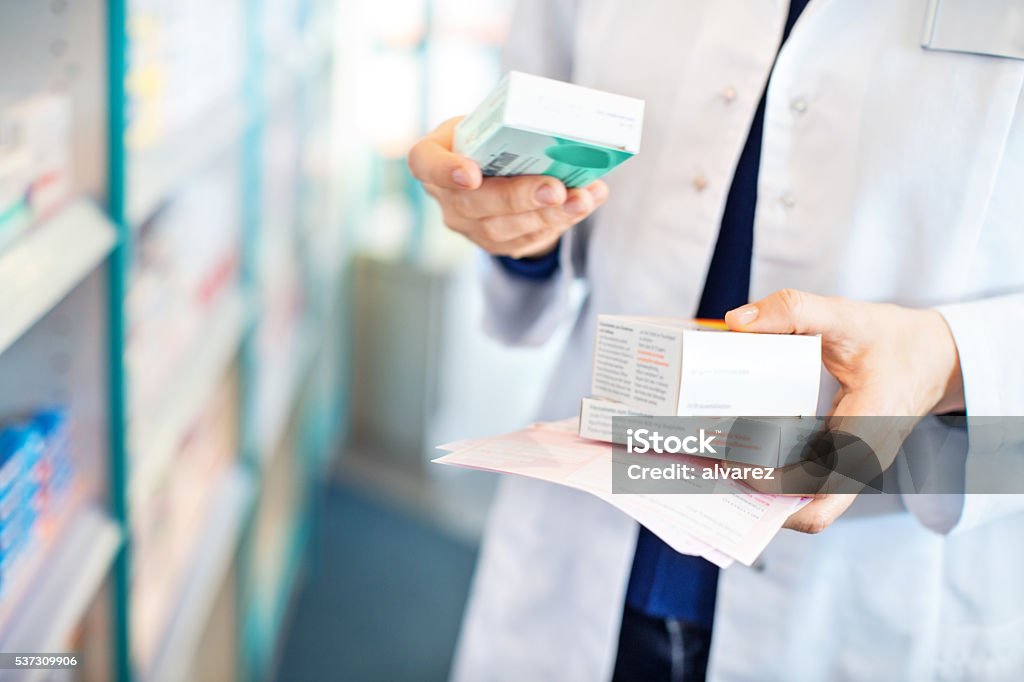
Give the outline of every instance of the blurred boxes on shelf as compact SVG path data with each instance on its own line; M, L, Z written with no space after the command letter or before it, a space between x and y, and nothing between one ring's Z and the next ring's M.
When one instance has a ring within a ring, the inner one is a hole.
M45 408L26 416L9 421L0 430L0 602L7 596L11 583L17 583L22 572L33 563L33 559L55 534L72 493L75 473L70 454L69 417L63 408Z
M47 93L22 96L0 95L0 250L10 244L31 224L48 216L72 194L71 100L65 94Z
M293 52L300 47L302 36L301 25L303 0L268 0L263 3L262 19L260 28L262 33L262 42L265 47L267 54L274 58Z
M297 102L282 99L268 121L262 141L265 170L261 179L260 206L262 222L259 258L260 296L264 311L256 336L259 381L256 408L257 422L262 425L281 421L281 411L287 411L296 382L301 381L304 348L303 327L309 316L310 283L308 279L315 272L303 262L304 226L300 221L302 186L302 133ZM260 443L264 447L274 447L269 443Z
M7 129L15 147L22 147L29 152L29 171L31 179L29 202L34 218L44 217L67 198L71 191L71 131L72 115L70 98L63 94L49 93L36 95L15 102L3 108L0 114L0 129Z
M184 438L172 462L149 495L132 499L133 537L134 546L132 587L133 626L137 634L135 645L139 661L150 661L168 625L189 566L200 560L199 553L209 549L198 546L204 519L218 502L217 492L238 452L238 404L237 375L231 374L223 379L200 413L199 418Z
M58 518L71 496L75 479L75 469L71 454L71 429L70 418L66 410L59 408L52 408L37 412L32 419L33 426L43 439L44 449L39 467L40 496L44 534L52 534L59 525Z
M0 251L13 242L31 223L31 212L29 206L29 189L31 185L31 170L30 155L25 148L14 146L5 146L0 143Z
M127 135L128 145L134 149L143 149L198 120L229 96L241 96L245 54L245 4L239 0L224 0L212 3L201 0L132 0L129 4L129 72L126 79L129 117Z
M342 421L342 388L333 382L343 355L339 289L344 227L336 207L334 130L335 0L129 0L113 14L106 3L51 2L10 4L0 30L7 69L0 85L0 250L0 271L7 286L12 322L1 330L3 393L0 411L0 640L10 644L39 642L43 650L78 652L87 666L74 673L83 679L110 679L127 674L146 679L230 679L238 675L212 674L202 666L204 647L219 661L242 657L260 672L273 645L240 641L255 589L248 577L253 552L241 542L246 524L266 498L252 496L254 479L271 477L240 463L239 429L244 423L246 444L258 439L257 394L271 383L264 370L286 377L303 367L312 379L284 401L278 451L286 466L298 461L294 495L269 504L271 515L295 517L281 533L297 563L305 555L294 528L313 514L311 477L325 473L312 467L334 436L319 424ZM61 400L74 416L72 436L64 412L3 421L52 400ZM323 354L299 363L297 338L312 339ZM114 562L124 546L132 547L131 575ZM298 333L314 296L324 312ZM271 133L268 124L283 107L296 112ZM287 602L288 585L273 584L272 603ZM273 264L259 258L284 244ZM281 622L267 636L276 640Z
M137 244L138 263L133 270L128 299L129 315L127 361L132 377L132 407L136 414L150 406L179 364L195 343L226 295L238 289L240 227L238 173L234 166L214 166L196 178L175 198L142 227Z

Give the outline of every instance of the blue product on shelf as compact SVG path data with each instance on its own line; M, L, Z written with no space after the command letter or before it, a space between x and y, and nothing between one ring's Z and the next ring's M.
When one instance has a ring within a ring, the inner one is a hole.
M4 528L0 529L0 596L1 598L13 575L19 571L23 557L30 553L30 549L37 539L37 514L30 508L22 507Z
M61 430L66 418L47 413L40 413L30 418L0 428L0 598L9 587L12 576L17 571L23 556L30 553L29 549L39 540L41 519L49 502L46 489L54 468L48 460L49 443L55 444L58 449L66 450L66 433ZM55 436L48 443L47 435Z
M32 425L48 443L62 448L66 447L68 441L70 420L67 408L58 406L41 409L33 415L31 421Z
M20 496L24 488L24 478L19 475L11 476L9 481L0 488L0 526L6 523L7 519L11 518L20 503ZM19 458L9 460L9 468L20 468L21 463Z
M17 479L20 473L21 465L19 458L20 454L19 437L15 430L10 427L0 429L0 495Z
M59 502L62 494L68 490L74 474L70 453L70 419L67 409L62 407L51 407L39 411L32 418L32 425L42 437L45 444L41 457L41 472L45 502L49 505Z
M38 431L30 426L18 424L6 427L0 433L0 537L0 551L6 552L15 545L14 541L23 530L19 525L34 521L38 514L40 489L37 474L45 443Z
M0 529L6 526L8 522L14 515L21 503L20 497L22 488L19 484L13 484L0 491Z
M8 425L0 431L0 491L3 491L31 472L42 456L44 442L37 429L23 424Z
M0 528L4 527L17 517L24 508L39 509L39 484L23 477L10 486L0 496Z
M34 530L35 524L38 517L35 511L25 505L17 509L0 531L0 555L7 557L15 555L26 545Z

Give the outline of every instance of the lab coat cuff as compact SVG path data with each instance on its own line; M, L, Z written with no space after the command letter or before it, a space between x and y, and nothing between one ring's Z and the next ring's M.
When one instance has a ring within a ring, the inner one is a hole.
M1010 414L1008 408L1020 414L1024 404L1020 397L1008 395L1010 383L1005 375L1014 363L1015 347L1020 339L1000 339L1001 335L1018 337L1018 330L996 329L997 321L1006 313L1001 298L979 301L941 306L936 309L944 318L951 331L958 350L963 378L965 399L968 415L991 416ZM1023 377L1017 376L1013 384Z
M570 292L575 275L571 257L571 249L567 243L559 252L560 262L554 274L546 280L529 279L510 272L493 258L485 254L483 268L483 282L485 309L483 326L486 333L505 344L519 346L539 346L548 340L569 316L572 310Z
M1014 316L1024 317L1024 295L1012 295L942 306L936 309L945 319L953 335L958 350L963 379L965 403L970 421L968 428L969 445L965 475L965 490L971 491L971 467L988 465L993 453L1016 455L1021 446L1012 444L1004 417L1011 415L1024 415L1024 394L1018 389L1024 380L1024 362L1019 351L1021 330L1015 325L998 322ZM968 492L962 495L920 495L909 508L929 504L924 498L934 497L944 510L941 516L951 518L950 506L958 497L962 504L958 520L947 531L960 533L993 520L1024 512L1024 495L1008 494L973 494ZM914 514L925 523L921 514ZM940 532L948 532L941 528L934 528Z

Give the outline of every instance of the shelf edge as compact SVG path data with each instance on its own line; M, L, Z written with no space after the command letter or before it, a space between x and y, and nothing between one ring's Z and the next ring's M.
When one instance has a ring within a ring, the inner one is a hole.
M5 321L0 326L0 353L4 352L59 303L102 263L116 243L116 232L112 224L102 212L88 200L78 198L52 217L31 229L10 247L0 254L0 309L4 310Z
M184 678L191 662L202 628L208 617L219 587L227 573L240 540L248 509L254 498L254 487L250 477L236 464L224 474L224 480L215 490L216 498L192 555L180 594L179 605L167 623L165 635L148 671L141 677L154 682L175 682Z

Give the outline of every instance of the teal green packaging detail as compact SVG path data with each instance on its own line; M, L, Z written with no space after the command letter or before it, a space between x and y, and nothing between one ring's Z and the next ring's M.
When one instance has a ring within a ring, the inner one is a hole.
M588 185L634 155L623 150L604 147L570 139L502 126L494 130L490 136L481 140L469 156L479 164L485 176L547 175L558 178L568 187L580 187Z
M30 227L32 220L31 209L26 198L23 198L6 208L0 208L0 252L15 242L24 231Z
M588 185L633 155L622 150L598 147L556 137L556 144L545 149L545 155L554 162L543 173L561 179L567 187L578 187Z
M558 178L568 187L582 187L594 182L639 151L644 102L640 100L512 71L471 115L465 118L455 130L454 150L476 161L485 176L547 175Z

